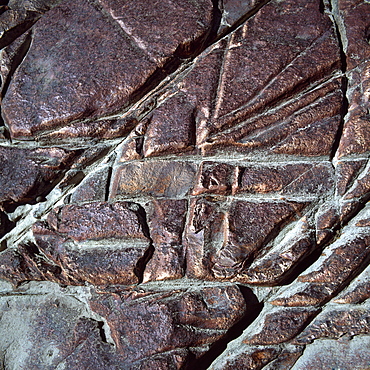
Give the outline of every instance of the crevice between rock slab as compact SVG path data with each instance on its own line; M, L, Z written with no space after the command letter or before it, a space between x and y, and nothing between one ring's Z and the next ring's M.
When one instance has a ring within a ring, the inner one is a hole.
M246 312L242 319L240 320L229 329L223 338L212 344L209 350L201 357L190 362L185 369L188 370L194 369L201 370L206 370L216 358L220 356L225 350L228 344L228 343L241 336L243 332L259 315L263 309L264 305L262 301L260 303L250 288L238 284L239 289L242 294L247 306Z
M138 220L141 225L143 233L149 241L149 245L143 256L138 261L134 269L134 273L138 279L138 284L143 283L144 274L147 264L152 257L154 252L154 244L152 239L150 235L150 230L148 225L146 211L141 205L135 204L135 209L133 209L136 213Z

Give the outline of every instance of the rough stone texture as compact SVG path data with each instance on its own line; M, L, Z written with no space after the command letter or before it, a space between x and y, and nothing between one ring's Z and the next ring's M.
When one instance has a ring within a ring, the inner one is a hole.
M55 180L70 166L71 162L76 155L76 152L59 148L51 148L23 149L14 147L0 146L0 161L1 165L0 172L0 203L5 204L30 202L40 196L45 195L51 188Z
M191 188L195 174L195 169L193 165L186 162L168 161L144 161L146 162L125 163L118 166L115 170L113 176L112 190L110 196L113 199L138 197L142 195L149 195L159 197L178 197L187 195Z
M0 0L0 334L0 369L136 370L209 369L263 370L322 369L370 369L369 344L370 177L369 64L370 3L362 0L204 0L164 1L84 0L73 1Z

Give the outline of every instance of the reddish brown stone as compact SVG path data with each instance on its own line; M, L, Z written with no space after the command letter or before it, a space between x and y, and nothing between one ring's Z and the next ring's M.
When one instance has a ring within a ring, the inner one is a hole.
M61 238L57 233L50 230L47 225L39 224L35 224L33 228L34 235L40 254L46 255L46 259L51 264L58 266L58 273L50 273L48 277L43 270L43 278L38 280L50 280L69 285L82 285L86 282L96 285L121 284L129 285L137 283L140 281L142 273L140 263L146 256L150 247L149 240L140 242L131 240L122 241L118 240L87 245L74 245L66 238Z
M274 106L278 100L284 100L287 94L305 88L310 80L318 80L339 65L339 51L330 20L321 14L317 2L309 2L295 3L284 2L284 11L280 3L273 2L265 6L242 27L229 37L224 56L224 64L216 99L216 104L214 112L208 127L210 133L216 133L219 129L242 122L258 114L267 107ZM325 117L332 117L318 115L314 121L318 121ZM275 119L273 123L280 122Z
M52 228L60 233L64 234L75 241L96 240L111 238L124 239L139 239L146 240L145 231L143 231L143 222L145 222L140 214L138 205L133 203L121 202L114 203L100 202L94 202L83 205L68 205L55 209L48 217L48 221Z
M218 278L230 278L241 272L248 260L252 259L259 250L272 238L273 238L280 228L292 218L304 205L285 202L270 202L266 201L262 202L234 201L231 205L229 213L228 229L225 232L224 242L222 246L212 258L213 265L212 270L214 275Z
M107 185L110 169L109 167L105 167L94 172L85 178L84 179L74 192L71 197L71 201L74 203L87 202L100 201L104 201L107 196Z
M16 249L8 249L0 254L0 274L2 278L10 281L15 285L28 280L49 280L68 285L82 285L86 282L97 285L114 284L124 284L128 285L140 282L142 274L142 264L150 251L150 241L145 235L145 222L137 204L117 203L112 204L95 202L80 206L74 205L68 205L52 211L48 218L48 223L39 222L33 225L33 234L36 244L20 244ZM90 243L75 244L71 241L82 242L90 241Z
M0 202L10 203L27 202L33 201L38 196L47 194L50 190L55 180L72 164L72 160L76 157L76 151L67 150L58 148L20 149L22 148L0 146L0 161L1 165L0 172Z
M318 210L316 216L316 240L318 245L322 244L328 241L333 235L335 229L339 224L340 218L339 213L338 204L334 202L325 202Z
M150 157L164 154L181 153L194 149L195 143L195 129L194 106L187 100L186 96L182 96L179 94L174 97L167 100L158 108L154 112L151 118L145 137L143 147L143 153L145 157Z
M370 236L365 233L355 233L351 236L346 234L336 241L327 249L315 264L311 266L308 273L299 276L294 289L288 295L282 294L274 299L271 303L275 305L294 306L302 306L319 305L327 301L353 276L366 260L369 253L368 247Z
M144 135L147 129L149 122L150 121L147 119L140 122L135 128L127 137L120 147L120 151L119 162L125 162L131 160L143 159L143 147Z
M336 308L331 308L327 307L324 311L315 318L302 333L293 341L298 344L306 344L311 343L315 340L321 338L335 338L337 339L345 335L352 336L362 334L370 334L370 315L368 307L351 307L350 309Z
M237 287L230 286L228 287L211 287L188 291L158 291L154 292L126 291L114 294L103 294L96 296L91 305L92 309L106 319L110 327L112 337L116 344L118 352L122 359L130 363L147 358L162 352L171 351L175 349L194 347L209 344L224 336L228 328L235 324L245 313L247 308L242 295Z
M331 164L325 163L300 163L298 164L286 164L271 166L273 165L255 165L246 167L241 178L241 183L238 192L262 193L277 192L281 194L314 195L320 195L331 190L333 183L333 173Z
M289 346L289 347L283 350L276 359L270 362L263 370L277 370L275 369L284 370L289 370L293 368L298 358L302 355L304 348L303 346Z
M182 236L184 228L187 209L187 204L186 200L154 200L148 207L148 222L150 235L153 242L154 250L153 254L145 269L144 276L144 282L153 280L174 279L183 277L184 273L184 264L185 252L183 246Z
M236 188L237 183L238 169L237 167L224 163L212 162L202 162L201 166L200 166L194 188L192 194L197 195L204 193L222 194L225 195L231 193L231 190Z
M305 326L307 321L315 314L315 311L301 308L286 308L271 310L273 312L265 314L261 319L262 325L260 331L256 334L247 334L242 343L248 344L269 345L283 343L293 339L301 330Z
M34 24L40 17L52 7L56 5L61 1L58 0L11 0L0 3L1 5L8 4L0 12L0 48L4 47L11 40L13 40Z
M338 4L340 10L338 15L343 23L345 28L346 46L347 66L349 70L354 68L366 60L370 59L369 36L370 10L370 5L365 1L353 1L339 0Z
M339 145L337 154L338 158L353 154L364 153L370 151L370 127L369 123L370 119L369 114L370 105L368 96L370 87L370 61L367 61L349 74L348 90L347 97L349 105L343 128L343 131ZM366 49L370 49L368 45Z
M290 270L296 266L301 260L314 250L315 246L314 235L313 230L307 230L307 225L304 219L298 226L279 243L273 246L271 250L261 256L256 258L249 268L238 277L238 281L251 284L275 285L280 283L288 275Z
M160 197L174 197L185 196L189 191L192 186L195 175L195 170L194 165L186 162L164 161L157 161L154 160L150 161L123 164L116 168L113 175L113 183L110 196L112 199L117 198L128 198L146 195L150 195Z
M335 283L328 283L326 284L312 284L301 286L303 285L296 285L296 286L292 293L285 297L284 294L269 302L274 305L280 306L295 307L318 306L327 301L333 296L337 286Z
M8 248L0 253L0 278L9 282L16 286L25 281L37 281L44 280L57 281L63 284L67 283L68 280L63 273L58 264L55 264L53 261L43 258L44 256L35 244L29 243L20 245L16 248Z
M177 50L184 49L185 54L193 47L193 43L205 37L210 29L212 10L211 2L205 0L194 7L192 3L179 5L177 11L161 12L171 5L161 2L160 7L144 2L140 5L136 2L129 4L110 1L112 7L118 9L112 11L117 12L116 21L121 24L128 34L119 31L101 13L84 1L80 0L76 2L65 2L51 10L35 27L32 45L24 61L14 77L4 100L3 110L5 119L10 128L12 136L24 137L69 123L78 119L111 113L133 101L133 96L153 73L158 65L162 65ZM67 136L82 136L92 131L88 126L76 124L75 134L67 131ZM134 32L141 30L146 22L147 47L151 53L141 44L146 42ZM159 22L162 36L158 39L157 24L159 15L166 18L166 22ZM149 7L151 16L147 18L142 11L144 5ZM120 130L120 134L132 127L130 123L123 122L125 128ZM115 122L111 121L106 126L108 131ZM187 16L178 13L186 8ZM137 24L141 24L139 28L128 31ZM173 21L167 21L170 13ZM157 17L153 17L153 12L158 12ZM94 24L93 35L90 25ZM63 136L63 130L57 136ZM132 11L137 16L131 17ZM153 38L160 41L154 43ZM99 137L105 136L103 131ZM87 55L85 49L90 51ZM167 29L163 28L166 23Z
M56 127L53 131L41 133L37 135L37 140L44 142L69 142L69 140L82 137L88 139L107 139L125 136L128 132L134 128L137 123L137 121L133 119L117 119L115 120L97 120L91 121L75 122L71 125L59 128Z
M344 199L349 200L347 199L361 198L359 199L366 197L370 191L370 161L364 170L357 178L353 185L346 194L345 193Z
M211 370L240 370L244 369L253 370L260 370L268 363L278 355L277 349L271 348L248 347L243 351L235 351L227 356L221 358L221 360L211 365Z
M1 296L0 307L2 313L0 321L0 331L7 334L0 341L0 350L8 352L2 361L3 365L10 368L45 369L55 369L59 366L64 366L69 369L74 370L88 368L95 370L113 368L110 366L120 366L112 344L103 341L101 335L103 323L87 317L88 313L83 304L73 297L61 294L58 288L53 293L46 287L45 291L29 294L21 289L9 297ZM84 367L84 361L78 364L72 364L82 349L89 348L88 366ZM69 362L72 366L68 366Z
M217 199L211 198L192 199L190 206L190 215L186 230L186 253L187 275L190 277L213 279L210 269L211 260L217 251L218 247L222 245L225 235L225 214L221 211L220 204Z
M206 154L225 149L241 152L249 152L253 150L266 150L273 153L311 156L322 155L329 155L335 139L335 135L340 123L340 115L342 100L342 94L339 80L332 80L318 87L308 91L296 100L289 101L289 104L279 106L275 111L252 117L246 121L246 123L228 131L215 134L202 146ZM235 113L230 119L239 116Z
M26 137L38 132L54 128L82 118L97 116L117 110L129 101L133 92L137 90L154 71L156 67L141 50L133 45L110 25L103 15L84 0L64 2L47 13L37 24L34 29L32 45L25 59L15 75L3 102L3 114L13 137ZM141 73L132 73L136 69ZM93 30L90 24L94 24Z
M10 80L23 55L27 50L30 44L31 39L30 31L25 33L8 46L0 50L0 74L1 80L0 89L0 93L1 99L5 93L5 91ZM0 43L1 45L1 38ZM1 20L1 14L0 17Z
M202 0L195 2L187 0L181 2L161 1L148 2L144 0L131 0L127 1L119 0L99 0L99 1L123 30L150 58L162 64L166 59L174 54L183 57L191 55L199 46L204 40L211 28L212 16L212 4L211 0Z
M369 298L370 298L370 281L369 274L367 274L366 279L367 277L367 281L357 282L357 284L356 285L351 287L344 292L337 298L333 302L345 304L348 303L356 304L361 303Z
M336 186L337 192L340 196L343 196L352 184L363 167L366 162L367 161L364 159L353 161L339 161L337 165L336 171L337 175L337 182Z
M343 240L339 239L338 242L333 244L330 249L330 255L326 250L316 269L306 275L301 275L298 279L303 282L322 283L334 283L339 285L345 281L361 264L366 258L370 251L368 249L370 239L370 235L362 234L359 233L350 240L343 238Z

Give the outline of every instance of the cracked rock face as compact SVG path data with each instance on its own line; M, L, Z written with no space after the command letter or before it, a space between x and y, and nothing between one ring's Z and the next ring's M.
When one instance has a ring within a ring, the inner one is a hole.
M139 369L143 370L202 369L293 370L304 369L370 369L369 287L370 233L370 44L370 3L360 0L230 0L210 1L36 0L0 2L0 333L0 369Z

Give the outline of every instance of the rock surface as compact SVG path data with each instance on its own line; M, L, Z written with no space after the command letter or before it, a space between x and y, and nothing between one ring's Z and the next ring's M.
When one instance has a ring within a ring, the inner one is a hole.
M0 1L0 333L0 369L137 369L146 370L199 369L292 370L303 369L370 369L369 343L370 177L369 85L370 77L370 3L360 0L234 0L212 1L36 0Z

